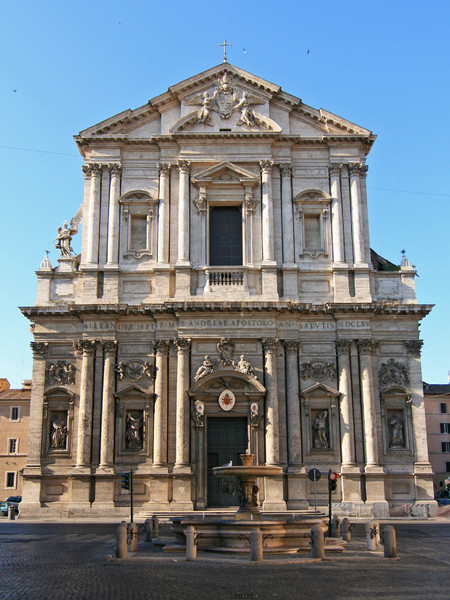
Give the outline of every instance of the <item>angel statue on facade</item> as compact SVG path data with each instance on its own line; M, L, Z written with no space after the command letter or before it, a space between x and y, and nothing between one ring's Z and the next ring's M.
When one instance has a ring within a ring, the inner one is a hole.
M57 233L58 233L57 237L52 241L56 242L55 248L60 250L60 256L66 258L73 258L73 249L71 246L72 237L78 232L78 228L82 220L82 207L81 205L75 216L70 220L70 226L67 225L67 221L64 221L63 226L58 228Z
M241 116L236 125L243 125L254 126L256 122L254 113L250 105L258 104L262 104L262 101L258 98L256 96L250 95L246 92L243 92L242 98L232 109L241 109Z

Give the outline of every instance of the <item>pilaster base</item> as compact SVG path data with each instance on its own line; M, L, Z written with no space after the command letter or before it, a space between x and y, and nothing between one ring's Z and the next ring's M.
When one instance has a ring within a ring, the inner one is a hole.
M162 298L166 299L172 295L171 293L170 286L171 270L169 265L160 265L155 268L154 293L156 298Z
M175 269L175 299L188 299L191 295L191 270L189 266L184 267L178 266Z
M283 264L283 297L288 298L295 299L298 295L298 283L297 266L294 264Z
M305 510L309 508L309 503L306 499L308 493L307 489L308 485L308 479L306 473L301 474L289 473L287 475L288 491L287 510Z
M277 271L276 267L262 265L262 294L264 295L265 299L275 301L279 299L278 290Z
M170 510L172 511L193 510L192 493L192 475L188 466L188 472L181 472L182 467L177 468L174 468L172 484L173 485L172 496L172 501L170 505Z
M284 500L283 477L266 477L264 479L265 499L263 503L263 510L268 511L286 511L286 503Z

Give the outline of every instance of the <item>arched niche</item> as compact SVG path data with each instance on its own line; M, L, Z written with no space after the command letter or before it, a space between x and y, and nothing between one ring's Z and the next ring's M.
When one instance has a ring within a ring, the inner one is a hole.
M299 257L305 257L316 258L321 256L328 257L331 246L330 205L333 198L321 190L315 189L309 189L301 192L295 196L294 203L297 213L298 221L297 250Z
M75 394L71 391L63 387L51 387L44 392L43 413L43 420L42 455L48 457L48 459L59 457L71 457L73 433L74 409Z
M412 393L407 387L399 385L391 385L381 390L380 397L384 454L395 461L397 457L408 455L413 455L413 430L411 404L412 398Z
M121 233L120 246L120 257L127 260L156 259L157 237L157 215L158 199L153 197L147 190L130 190L119 198L120 209L120 229Z
M153 416L154 394L141 386L132 384L115 393L116 403L116 418L115 453L117 462L133 462L137 464L146 460L150 461L152 457L153 441Z
M318 382L301 392L301 409L303 428L302 435L304 455L319 460L322 455L325 462L333 458L338 458L340 445L339 428L339 391L324 384Z

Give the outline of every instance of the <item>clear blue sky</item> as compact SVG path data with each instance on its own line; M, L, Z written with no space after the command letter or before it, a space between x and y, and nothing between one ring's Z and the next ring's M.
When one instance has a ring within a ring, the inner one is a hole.
M217 46L226 38L232 45L227 54L231 63L275 83L315 108L322 107L373 131L378 137L368 159L368 184L372 248L398 265L403 248L420 273L415 282L419 301L437 305L421 326L424 381L446 384L450 361L450 333L448 305L450 167L449 154L450 114L450 5L449 1L419 2L415 0L366 2L356 1L289 2L249 1L171 2L131 1L40 0L3 3L0 30L1 67L0 190L1 205L0 234L1 287L0 292L0 377L7 377L15 388L32 375L29 324L16 307L35 304L36 271L48 248L53 266L59 256L52 243L58 226L74 215L83 197L82 161L71 136L128 108L137 108L174 84L222 62L222 50ZM80 235L73 239L74 250L80 251Z

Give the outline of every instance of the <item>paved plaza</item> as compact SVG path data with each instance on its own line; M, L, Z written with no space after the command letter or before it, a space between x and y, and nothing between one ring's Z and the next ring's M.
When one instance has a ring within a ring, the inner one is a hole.
M198 562L185 562L182 555L170 556L152 553L153 560L134 559L126 561L108 561L108 555L114 555L116 523L46 523L8 522L2 518L0 525L1 600L56 600L111 599L192 600L284 599L288 598L315 599L403 598L424 600L428 598L449 599L450 537L450 522L395 522L399 553L398 560L383 559L382 552L370 553L364 550L363 524L358 522L353 533L353 540L344 554L329 556L324 562L311 562L267 557L263 563L251 563L244 559L200 554Z

